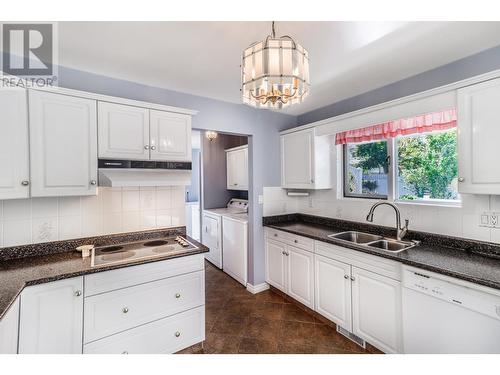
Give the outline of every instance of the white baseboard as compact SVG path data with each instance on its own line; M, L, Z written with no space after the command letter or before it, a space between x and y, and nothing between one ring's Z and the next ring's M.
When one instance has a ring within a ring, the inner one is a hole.
M255 294L262 292L268 289L269 289L269 284L265 283L257 284L258 285L253 285L249 283L247 283L246 288L250 293Z

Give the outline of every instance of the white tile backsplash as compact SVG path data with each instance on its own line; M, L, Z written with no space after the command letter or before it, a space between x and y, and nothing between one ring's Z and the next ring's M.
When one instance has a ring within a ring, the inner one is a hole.
M185 225L185 216L184 187L149 187L145 188L99 188L97 196L71 197L37 198L0 201L0 247L67 239L123 232Z
M24 219L22 220L11 220L3 222L3 246L12 246L31 243L32 241L32 223L31 219Z
M462 195L462 207L433 206L417 204L399 204L403 220L408 218L410 222L410 229L447 235L500 243L500 229L492 229L479 226L480 214L486 211L500 212L500 196L474 195ZM286 190L276 187L263 187L264 203L263 211L265 216L297 212L366 223L366 215L375 201L364 199L348 199L338 198L335 190L310 191L310 197L290 197L286 195ZM389 207L379 207L374 216L374 224L394 227L395 221L394 211Z

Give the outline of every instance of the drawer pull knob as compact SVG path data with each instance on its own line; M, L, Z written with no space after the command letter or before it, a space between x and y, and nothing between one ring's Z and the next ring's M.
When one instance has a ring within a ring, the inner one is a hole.
M176 293L175 296L176 299L178 299L182 296L181 295L180 293Z
M80 290L76 290L78 291L75 291L74 295L77 297L80 297L82 293Z
M355 277L353 276L350 277L351 281L355 281Z
M275 237L277 237L279 235L275 233L274 236Z
M128 351L123 351L122 354L129 354Z
M175 333L175 337L180 337L181 333L178 331L176 332Z
M294 243L298 243L299 241L298 240L294 240Z
M349 279L349 275L345 274L347 275L344 275L344 279Z
M129 308L128 307L124 307L122 310L123 313L128 313L129 312Z

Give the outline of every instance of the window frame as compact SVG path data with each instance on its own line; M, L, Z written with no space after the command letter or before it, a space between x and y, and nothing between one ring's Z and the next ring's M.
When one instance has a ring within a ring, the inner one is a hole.
M387 145L387 153L389 160L389 169L387 183L388 183L387 192L387 197L379 196L371 196L356 194L351 194L346 192L346 182L345 177L347 173L346 152L347 154L347 144L339 145L340 151L341 163L341 171L340 175L341 179L340 183L342 187L342 193L338 195L340 199L351 200L381 200L399 204L408 205L455 207L462 207L462 200L460 194L458 195L459 199L455 200L433 199L423 199L409 200L399 199L399 189L397 181L398 173L398 165L397 138L390 138L386 139ZM458 128L454 128L458 131Z
M386 141L389 170L387 177L387 195L371 195L351 193L347 192L347 183L346 179L348 162L347 164L347 148L348 144L342 144L342 164L343 168L342 175L342 185L343 197L346 198L370 199L385 200L389 200L390 195L391 191L391 180L390 176L391 160L392 158L390 154L389 147L389 140L381 140ZM381 142L379 141L373 141L376 142Z

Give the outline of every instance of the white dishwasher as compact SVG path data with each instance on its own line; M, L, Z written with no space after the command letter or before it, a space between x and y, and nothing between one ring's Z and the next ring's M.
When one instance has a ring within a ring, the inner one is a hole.
M403 291L402 295L403 331L404 353L500 353L500 291L471 283L411 267L403 266Z

